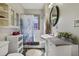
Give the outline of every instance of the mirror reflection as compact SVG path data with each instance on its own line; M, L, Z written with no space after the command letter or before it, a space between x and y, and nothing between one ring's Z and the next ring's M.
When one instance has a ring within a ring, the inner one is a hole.
M50 21L51 25L55 26L57 24L59 17L59 7L58 6L54 6L51 8L50 15Z

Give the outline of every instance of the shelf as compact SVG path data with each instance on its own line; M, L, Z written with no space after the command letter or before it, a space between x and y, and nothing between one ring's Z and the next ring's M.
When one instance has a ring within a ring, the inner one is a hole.
M15 28L19 29L19 27L17 26L0 26L0 28Z
M19 28L19 26L7 26L10 28Z
M1 9L0 8L0 12L8 13L8 11Z
M18 35L10 35L10 37L19 37L24 35L20 34Z
M7 20L7 18L0 18L0 20Z

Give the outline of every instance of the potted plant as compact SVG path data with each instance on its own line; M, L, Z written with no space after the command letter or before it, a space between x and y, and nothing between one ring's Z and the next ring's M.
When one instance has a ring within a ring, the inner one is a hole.
M73 43L74 44L79 44L79 38L75 36L68 32L59 32L58 34L58 38L69 41Z
M71 41L71 38L72 34L67 32L59 32L58 34L58 38L59 38Z
M72 43L75 44L79 44L79 38L73 35L71 39L72 39Z

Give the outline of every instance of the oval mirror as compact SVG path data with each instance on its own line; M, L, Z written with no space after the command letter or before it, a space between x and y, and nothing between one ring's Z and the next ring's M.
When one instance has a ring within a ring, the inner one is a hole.
M50 17L49 18L50 22L54 27L57 23L59 18L59 7L57 6L53 6L51 9L50 13Z

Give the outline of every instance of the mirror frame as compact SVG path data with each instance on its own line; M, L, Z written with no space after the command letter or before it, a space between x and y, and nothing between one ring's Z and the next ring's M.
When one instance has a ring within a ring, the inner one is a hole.
M56 6L53 6L51 9L49 19L51 24L54 26L58 23L59 15L59 8L56 4ZM56 15L57 19L56 17L56 22L52 24L51 21L51 15L54 8L55 7L56 8L57 16Z

